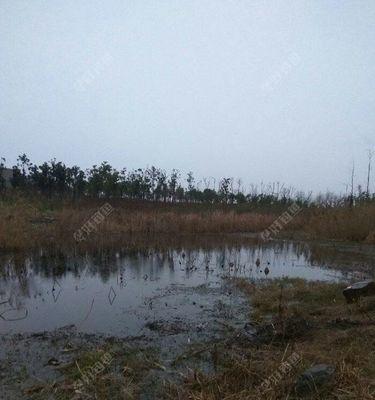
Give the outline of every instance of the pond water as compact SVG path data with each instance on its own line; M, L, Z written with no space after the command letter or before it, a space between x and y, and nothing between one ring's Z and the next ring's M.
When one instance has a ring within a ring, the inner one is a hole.
M141 334L147 322L166 318L175 319L202 318L202 310L209 309L210 303L218 300L208 294L222 288L221 294L230 297L223 285L226 277L234 276L252 279L270 279L284 276L327 281L350 280L351 273L338 269L340 257L353 265L361 258L328 246L319 253L307 243L279 242L236 247L222 246L218 248L202 249L179 248L162 251L151 250L139 252L120 251L97 255L80 256L68 254L49 256L42 251L34 256L5 255L0 258L0 334L50 331L73 323L80 332L125 336ZM375 256L371 254L365 256L361 263L368 268ZM367 275L361 272L361 278Z

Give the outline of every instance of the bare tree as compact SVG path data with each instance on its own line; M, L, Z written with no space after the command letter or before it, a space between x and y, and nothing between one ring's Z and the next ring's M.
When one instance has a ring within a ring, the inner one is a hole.
M203 182L204 182L205 189L208 189L210 185L210 178L203 178Z
M354 183L355 169L355 165L353 160L353 162L351 174L351 188L350 203L350 207L352 207L354 202Z
M238 195L241 191L242 193L242 181L240 177L238 180L237 178L237 193Z
M368 198L370 194L370 180L371 168L372 158L374 154L374 151L369 149L368 152L368 163L367 180L367 185L366 192Z

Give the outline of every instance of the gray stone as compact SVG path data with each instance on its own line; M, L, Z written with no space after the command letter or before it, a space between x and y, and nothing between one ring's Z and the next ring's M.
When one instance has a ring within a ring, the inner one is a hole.
M349 286L343 290L343 295L345 296L346 300L348 303L352 303L360 298L360 297L369 296L375 295L375 282L371 280L366 280L368 281L358 282L353 284Z
M316 393L321 387L329 382L332 378L336 369L332 365L322 364L318 364L308 369L299 376L296 383L296 391L298 395L303 395L307 394Z

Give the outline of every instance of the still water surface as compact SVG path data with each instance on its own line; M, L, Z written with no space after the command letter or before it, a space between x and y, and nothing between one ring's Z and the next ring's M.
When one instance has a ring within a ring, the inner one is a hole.
M284 276L327 281L349 280L350 276L337 268L335 249L326 256L317 256L307 243L280 242L237 247L223 246L219 248L201 249L180 248L161 251L126 252L120 251L98 256L76 256L67 254L51 257L42 252L32 257L9 255L0 258L0 334L48 331L74 323L79 331L123 336L140 334L147 321L165 317L186 318L203 309L211 299L191 290L198 287L215 288L221 287L225 277L232 276L245 277L249 279L270 279Z

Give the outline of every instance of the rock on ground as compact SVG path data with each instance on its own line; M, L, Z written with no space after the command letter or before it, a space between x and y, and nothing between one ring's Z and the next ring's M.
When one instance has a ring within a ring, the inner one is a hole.
M318 391L320 387L321 387L330 381L334 375L335 369L332 365L322 364L317 365L313 366L301 374L297 380L296 387L296 391L298 395L310 394Z
M375 295L375 282L371 280L366 280L368 281L358 282L353 284L349 286L343 290L343 294L345 297L348 303L352 303L362 297Z

